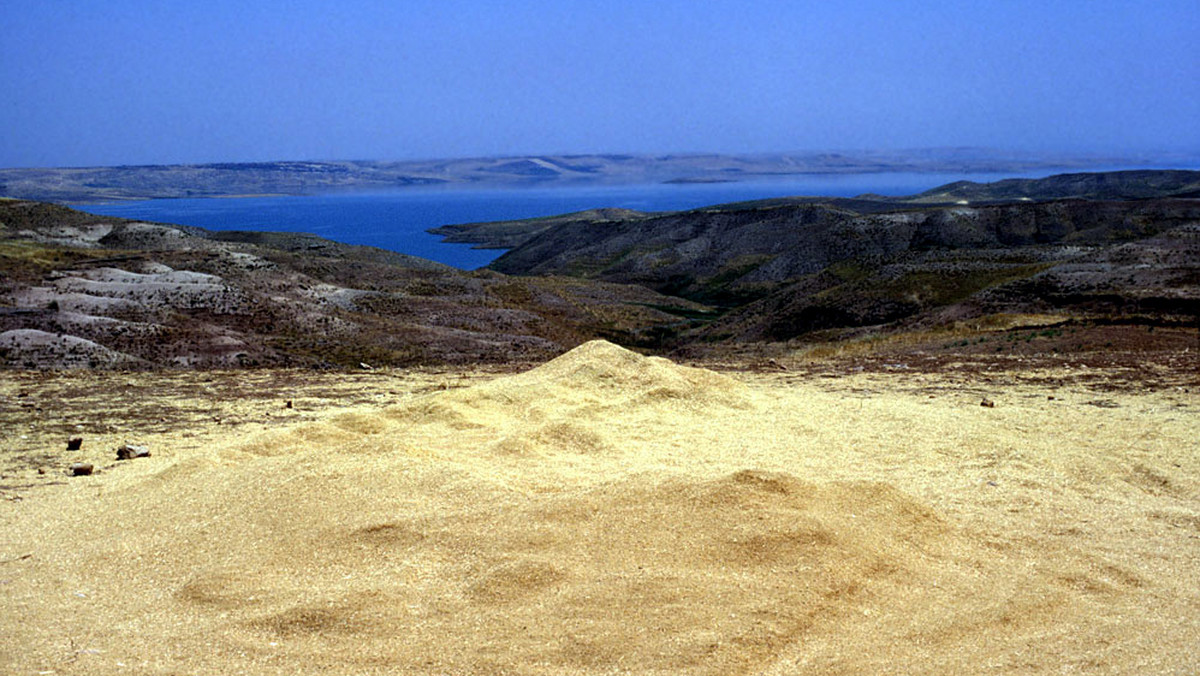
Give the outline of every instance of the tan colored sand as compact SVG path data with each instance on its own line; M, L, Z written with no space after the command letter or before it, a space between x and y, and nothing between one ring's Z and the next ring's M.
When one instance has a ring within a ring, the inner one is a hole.
M866 374L834 380L780 374L727 376L643 357L597 341L524 374L399 400L393 407L365 404L289 426L215 436L193 450L162 454L0 502L0 670L5 673L870 674L1195 673L1200 667L1200 425L1197 395L1178 391L1097 393L1038 383L995 386L918 374ZM996 401L994 409L978 406L982 393Z

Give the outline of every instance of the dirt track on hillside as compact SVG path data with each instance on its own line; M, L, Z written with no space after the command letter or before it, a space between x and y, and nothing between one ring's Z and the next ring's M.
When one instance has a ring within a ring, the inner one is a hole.
M520 375L440 372L53 375L7 374L2 378L8 439L0 488L0 671L7 673L247 673L580 674L1193 673L1200 636L1200 395L1183 385L1109 388L1054 372L867 370L840 374L786 371L722 374L643 357L597 341ZM117 463L110 452L125 439L149 445L152 458ZM93 461L101 471L91 477L65 477L64 462ZM86 448L73 457L57 446L81 424Z

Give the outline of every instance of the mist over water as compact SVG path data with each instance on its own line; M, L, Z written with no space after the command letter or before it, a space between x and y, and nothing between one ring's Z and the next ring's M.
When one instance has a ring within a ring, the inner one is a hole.
M996 174L880 173L872 174L813 174L766 180L713 183L602 185L504 188L422 187L386 192L365 192L299 196L208 199L176 199L80 205L78 209L97 214L223 230L306 232L343 243L372 246L429 259L463 269L484 267L504 252L497 250L478 250L462 244L447 244L425 230L442 225L548 216L593 208L615 207L646 211L680 210L740 201L796 195L846 197L869 193L893 196L912 194L958 180L993 181L1012 176ZM1043 176L1058 172L1047 170L1027 177Z

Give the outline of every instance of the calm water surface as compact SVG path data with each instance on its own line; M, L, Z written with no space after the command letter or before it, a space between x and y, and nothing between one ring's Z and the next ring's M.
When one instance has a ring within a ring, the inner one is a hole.
M345 243L372 246L431 259L463 269L473 269L487 265L503 252L496 250L477 250L462 244L446 244L424 230L440 225L546 216L599 207L619 207L647 211L688 209L729 202L794 195L853 196L868 193L905 196L957 180L995 181L1012 175L975 174L881 173L845 175L808 175L777 180L728 183L533 187L527 188L408 188L390 192L346 193L306 196L205 199L174 199L80 205L81 210L103 215L203 227L212 230L240 230L306 232ZM1047 171L1030 177L1049 175L1057 172Z

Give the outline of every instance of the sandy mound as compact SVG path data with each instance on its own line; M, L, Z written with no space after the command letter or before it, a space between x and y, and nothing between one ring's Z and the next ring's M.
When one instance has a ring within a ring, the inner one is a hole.
M659 357L645 357L602 340L596 340L584 344L544 365L523 374L481 386L473 394L504 399L524 407L535 406L544 401L553 409L565 403L577 403L599 409L665 402L685 402L699 405L708 404L740 405L746 403L746 388L735 380L704 369L684 367Z
M1152 576L1123 560L1037 538L1037 557L1024 540L998 534L1010 511L991 504L974 513L956 507L965 494L952 492L936 506L921 496L977 470L973 456L950 457L949 444L980 448L978 458L1023 472L1034 456L999 457L991 435L1004 428L1003 409L967 409L980 423L961 422L967 441L928 433L936 419L926 397L865 405L810 389L793 399L785 387L758 391L730 378L595 342L526 373L418 397L384 409L360 409L189 455L143 461L69 483L55 501L27 500L2 515L4 582L2 670L167 673L661 674L802 673L1057 673L1064 663L1082 668L1098 646L1122 644L1122 662L1156 669L1153 638L1131 646L1121 635L1181 637L1188 611L1157 623L1135 612L1148 599L1185 604L1168 585L1146 597ZM1102 504L1090 495L1059 490L1059 507L1088 515ZM1010 500L1009 509L1028 508L1034 492ZM1177 506L1167 513L1186 525L1187 510ZM837 430L836 417L865 429Z
M528 372L461 391L453 391L389 411L387 416L402 427L442 428L444 435L486 431L478 443L503 455L555 454L560 452L587 453L619 453L637 450L638 442L663 431L664 419L702 416L707 411L720 412L749 407L750 396L744 384L708 370L680 366L658 357L646 357L604 341L592 341Z
M751 406L748 388L732 379L707 370L677 365L665 359L641 355L603 341L591 341L531 371L468 388L435 393L370 416L348 414L323 422L252 440L241 449L253 455L293 454L320 443L327 451L345 453L382 453L397 450L452 460L468 446L474 456L512 456L640 453L638 443L666 431L663 419L702 419L710 412L726 412Z

